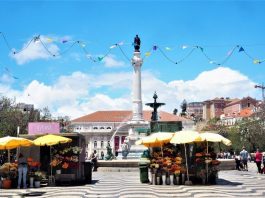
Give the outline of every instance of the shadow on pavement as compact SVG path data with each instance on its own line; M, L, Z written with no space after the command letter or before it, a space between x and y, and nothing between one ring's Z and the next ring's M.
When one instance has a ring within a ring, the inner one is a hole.
M219 185L231 185L234 186L241 185L244 183L237 182L233 182L223 179L219 178L218 180L217 178L216 184Z
M20 195L23 197L37 196L41 196L47 192L41 192L35 191L33 192L29 192L21 193Z

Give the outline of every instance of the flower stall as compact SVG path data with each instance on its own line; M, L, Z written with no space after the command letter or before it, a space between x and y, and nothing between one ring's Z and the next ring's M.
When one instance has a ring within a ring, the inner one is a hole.
M153 148L152 150L149 169L149 175L150 183L157 185L184 185L187 180L188 176L193 184L215 184L218 177L218 174L220 161L216 160L216 154L213 152L207 153L200 151L204 149L204 143L195 143L191 145L187 145L189 152L188 160L189 176L187 173L187 169L185 157L184 152L185 152L184 145L179 145L175 146L169 143L164 145L161 152L160 148ZM161 156L163 151L163 157Z
M85 172L84 168L85 156L84 152L85 146L85 139L82 134L72 133L61 133L56 135L66 137L72 139L72 141L68 143L61 144L61 143L51 146L46 145L42 146L34 146L27 148L20 149L25 156L31 156L35 161L30 163L33 170L32 173L35 180L38 176L34 175L36 171L40 171L46 175L45 179L41 179L44 180L50 185L58 184L71 179L71 182L83 182L85 179ZM22 136L34 140L39 137L44 136L39 134L37 135L20 135ZM39 167L34 169L34 165L38 165Z
M50 164L51 166L55 168L57 174L60 174L65 172L69 172L70 169L77 169L79 160L79 156L82 151L82 148L77 146L64 147L61 145L54 148L52 154L53 158Z
M209 143L214 142L222 142L227 145L232 144L229 140L217 134L208 133L208 134L203 133L201 134L195 131L182 131L174 133L173 136L168 133L163 134L162 132L152 134L137 141L136 144L142 144L152 149L149 169L149 179L152 184L159 185L163 184L170 185L168 184L175 185L184 184L188 185L193 184L215 184L218 177L218 174L220 161L217 160L214 151Z
M173 185L177 185L182 184L184 179L186 170L185 165L185 161L182 156L179 147L175 147L174 145L170 144L166 144L162 147L162 151L157 148L152 148L153 152L151 153L150 166L150 173L151 183L154 184L158 185L162 184ZM162 154L163 152L163 156L162 158Z

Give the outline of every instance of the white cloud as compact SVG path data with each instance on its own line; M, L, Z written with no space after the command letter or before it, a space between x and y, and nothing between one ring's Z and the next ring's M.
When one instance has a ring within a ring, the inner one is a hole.
M46 39L49 37L41 36L40 37L40 38L43 43L47 48L47 51L40 41L34 42L35 41L30 42L31 39L27 42L23 44L23 47L19 50L15 50L15 51L19 52L15 54L11 53L10 56L15 59L17 63L21 65L34 60L41 59L49 59L54 58L53 55L58 55L59 51L60 50L58 46L53 43L50 42Z
M42 108L48 106L54 116L60 116L69 115L72 119L100 110L131 110L131 79L132 75L131 72L115 73L107 73L97 76L79 72L75 72L68 76L62 76L51 86L35 80L30 83L21 91L13 90L6 85L0 84L0 92L8 93L8 97L16 97L18 102L24 102L34 104L36 108ZM186 81L182 80L177 80L169 82L165 82L159 79L150 72L143 70L142 77L142 88L143 106L145 110L149 108L143 104L148 102L152 102L154 91L157 91L158 97L158 102L163 102L167 104L160 109L170 112L175 108L179 108L180 103L185 99L189 102L198 101L202 101L216 97L233 97L241 98L247 96L256 97L260 97L260 91L254 88L254 83L246 76L239 72L226 67L220 67L212 70L203 72L194 79ZM113 95L104 93L103 88L111 89L120 90L129 90L114 97Z
M115 55L112 55L110 54L103 59L103 60L105 67L113 68L116 67L120 67L125 66L125 62L118 60L117 60Z

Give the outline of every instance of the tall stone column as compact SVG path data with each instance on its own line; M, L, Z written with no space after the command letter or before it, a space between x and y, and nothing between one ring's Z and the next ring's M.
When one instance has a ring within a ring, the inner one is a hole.
M142 105L141 86L141 67L143 63L143 61L141 57L141 53L139 52L134 52L133 58L132 58L131 62L134 69L133 72L133 81L132 90L132 94L133 110L132 108L133 113L132 117L132 121L143 121L143 109Z

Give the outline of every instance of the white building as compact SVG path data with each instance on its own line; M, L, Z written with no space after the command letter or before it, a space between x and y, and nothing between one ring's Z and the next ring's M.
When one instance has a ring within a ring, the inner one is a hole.
M121 149L121 145L128 134L129 127L131 127L126 123L132 119L132 111L98 111L91 114L72 120L70 125L68 126L70 131L76 132L80 133L84 135L86 140L86 153L88 158L92 152L96 149L99 156L102 150L106 156L106 147L108 143L117 151ZM159 122L174 122L179 121L181 122L187 119L163 111L159 111ZM150 123L151 119L151 111L143 111L143 119Z

